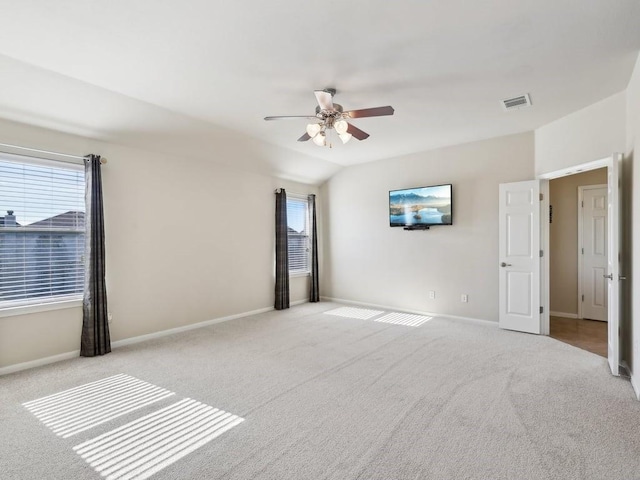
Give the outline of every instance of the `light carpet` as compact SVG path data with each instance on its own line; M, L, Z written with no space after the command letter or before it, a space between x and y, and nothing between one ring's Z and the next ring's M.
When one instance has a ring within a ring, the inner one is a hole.
M143 459L155 455L146 448L124 472L146 471L152 479L297 479L627 479L640 478L640 402L635 401L629 381L609 375L606 359L549 338L500 330L492 326L437 317L411 318L407 324L376 321L392 311L358 318L324 313L344 306L323 301L239 319L114 350L108 356L70 360L0 378L0 478L5 479L94 479L107 478L113 463L132 455L126 445L146 446L147 439L134 428L147 424L145 436L157 431L172 433L171 441L157 441L163 452L179 450L184 454L162 464L157 458L147 471ZM130 376L145 385L175 393L146 405L141 399L133 411L117 410L120 415L65 438L56 435L44 420L26 407L40 406L46 397L57 399L117 375ZM233 427L204 437L188 449L180 444L185 423L178 430L158 418L188 404L212 417L232 419ZM114 433L129 442L118 445L113 461L106 459Z

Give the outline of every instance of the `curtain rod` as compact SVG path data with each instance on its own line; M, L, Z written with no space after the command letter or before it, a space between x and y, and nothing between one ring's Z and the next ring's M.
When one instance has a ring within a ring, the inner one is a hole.
M37 149L15 145L0 143L0 147L1 146L35 152L60 156L70 158L82 160L86 157L79 156L50 151ZM107 164L107 159L101 157L100 164Z
M290 195L294 196L305 197L311 194L299 193L293 192L289 192ZM276 188L274 192L275 194L282 193L280 192L284 189L282 188Z

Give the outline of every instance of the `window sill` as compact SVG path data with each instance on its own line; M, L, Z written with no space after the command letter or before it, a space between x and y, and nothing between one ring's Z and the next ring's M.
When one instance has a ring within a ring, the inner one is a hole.
M0 317L6 317L22 315L43 312L70 308L81 307L83 303L82 299L74 299L63 301L26 305L4 308L0 308Z
M310 276L310 272L290 272L289 275L290 278L301 277L306 277Z

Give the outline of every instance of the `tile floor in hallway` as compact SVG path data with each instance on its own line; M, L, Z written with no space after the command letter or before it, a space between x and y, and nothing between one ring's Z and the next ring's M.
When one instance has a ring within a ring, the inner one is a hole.
M605 357L607 357L607 322L583 319L573 319L550 316L550 336L560 341Z

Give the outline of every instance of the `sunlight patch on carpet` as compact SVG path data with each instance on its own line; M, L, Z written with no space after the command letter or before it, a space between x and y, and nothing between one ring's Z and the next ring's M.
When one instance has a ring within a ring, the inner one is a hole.
M390 313L374 320L374 321L378 322L402 325L408 326L417 327L425 323L433 318L433 317L421 315L402 313L394 312L396 313Z
M385 312L383 311L360 308L348 307L340 307L335 309L324 312L325 314L344 317L351 318L367 320L372 318Z
M241 417L229 413L191 399L185 399L78 445L73 448L88 464L104 477L110 480L142 480L147 478L192 452L244 421Z
M122 416L173 395L174 393L125 374L120 374L31 401L22 405L33 414L46 426L59 436L66 438Z

